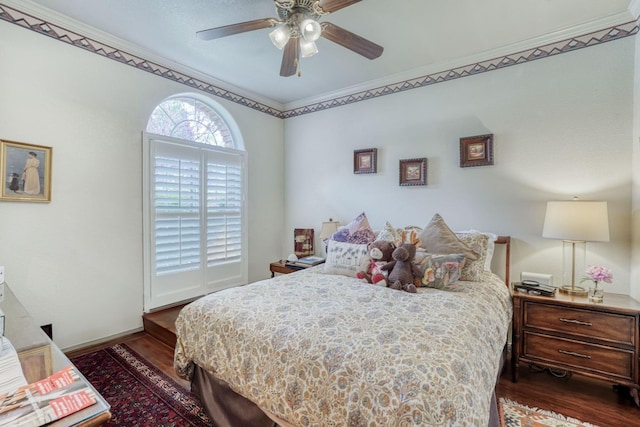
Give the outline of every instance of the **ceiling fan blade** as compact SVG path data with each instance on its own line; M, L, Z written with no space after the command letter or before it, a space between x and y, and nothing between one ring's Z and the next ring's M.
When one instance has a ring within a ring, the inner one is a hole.
M361 1L362 0L320 0L319 5L326 13L331 13Z
M213 28L196 32L197 39L205 40L210 40L228 36L241 33L275 26L279 21L273 18L263 18L265 19L260 19Z
M383 52L384 48L381 46L374 43L336 25L327 22L323 22L322 27L323 28L322 35L323 37L357 53L369 59L374 59L379 57Z
M299 44L297 38L291 38L287 43L283 50L284 50L280 73L280 76L286 77L291 76L295 74L297 70L299 58Z

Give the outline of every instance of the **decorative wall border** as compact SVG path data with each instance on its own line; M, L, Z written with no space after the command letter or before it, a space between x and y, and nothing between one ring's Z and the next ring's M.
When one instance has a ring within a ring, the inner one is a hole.
M279 118L284 118L282 111L227 90L205 82L156 63L84 36L72 31L2 4L0 4L0 19L9 22L74 46L133 67L176 82L207 93Z
M507 55L398 82L391 84L284 111L279 110L228 90L216 86L161 65L92 39L0 3L0 19L17 25L102 56L207 93L281 119L290 118L338 107L427 86L525 63L632 36L639 32L638 20L632 21L582 35Z
M359 92L289 110L283 112L285 118L289 118L363 101L444 82L500 69L577 50L634 35L639 31L638 21L631 21L626 23L557 42L480 62L442 71L376 88L364 90Z

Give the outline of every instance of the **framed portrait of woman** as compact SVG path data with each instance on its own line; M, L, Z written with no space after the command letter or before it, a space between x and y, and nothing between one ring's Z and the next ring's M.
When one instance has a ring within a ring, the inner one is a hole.
M51 202L51 180L52 148L43 146L10 141L0 140L0 200L7 201Z

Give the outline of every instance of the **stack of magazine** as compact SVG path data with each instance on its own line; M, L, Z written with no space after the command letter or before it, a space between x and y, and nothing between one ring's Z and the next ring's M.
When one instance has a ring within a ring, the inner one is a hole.
M11 392L13 392L20 387L28 385L27 381L23 374L22 368L16 351L10 341L5 337L0 336L0 397Z
M327 260L325 258L318 256L309 256L300 258L296 261L287 261L285 266L295 269L302 269L312 267L323 263Z
M47 424L88 407L97 402L97 397L93 390L81 377L73 365L68 367L44 379L31 384L23 385L12 391L0 393L0 426L38 427Z

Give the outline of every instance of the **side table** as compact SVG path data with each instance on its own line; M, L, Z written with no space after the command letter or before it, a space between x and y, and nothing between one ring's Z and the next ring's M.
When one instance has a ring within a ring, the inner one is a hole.
M514 291L513 299L512 362L512 380L517 383L519 364L523 362L575 373L612 382L629 387L634 400L638 405L640 343L640 303L626 295L605 293L603 303L592 303L587 298L563 294L558 294L554 297L537 296Z
M285 274L289 274L298 271L297 269L286 266L286 261L284 260L274 262L270 263L270 267L271 277L274 277L276 273Z
M5 335L17 352L18 358L22 367L23 375L29 384L43 379L73 364L58 347L42 330L35 322L10 289L5 283L5 299L0 303L0 307L6 315L6 322ZM52 427L93 427L102 425L111 419L110 405L80 373L81 378L92 390L95 394L97 402L92 405L46 425Z

